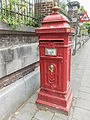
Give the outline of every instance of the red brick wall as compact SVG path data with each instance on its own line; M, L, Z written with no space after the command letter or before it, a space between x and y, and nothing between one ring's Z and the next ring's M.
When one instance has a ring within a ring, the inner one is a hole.
M40 14L48 15L52 13L52 10L51 10L53 6L53 2L51 0L50 2L46 2L38 3L35 4L35 12L36 16L37 14L41 15Z
M54 5L54 2L57 2L59 5L59 0L55 0L46 2L36 3L35 6L35 12L36 16L37 14L41 15L40 14L48 15L52 13L52 10L51 10Z

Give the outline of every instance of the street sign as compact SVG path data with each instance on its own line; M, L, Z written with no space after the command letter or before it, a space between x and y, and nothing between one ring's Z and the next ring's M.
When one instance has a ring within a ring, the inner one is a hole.
M86 11L80 19L80 22L86 22L90 21L90 20L88 16L87 12Z

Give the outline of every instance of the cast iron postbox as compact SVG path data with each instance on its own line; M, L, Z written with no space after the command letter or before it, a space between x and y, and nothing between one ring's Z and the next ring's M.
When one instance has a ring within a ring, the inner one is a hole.
M63 15L56 12L59 8L55 6L53 9L55 11L53 14L49 15L43 19L42 23L42 27L38 29L36 29L36 33L39 35L39 39L40 57L40 72L41 82L40 91L38 95L38 98L36 102L37 103L45 105L58 109L63 110L67 112L69 112L72 101L73 95L72 96L72 91L70 87L70 74L71 56L72 39L72 35L74 32L75 31L71 28L70 28L68 19L64 16Z

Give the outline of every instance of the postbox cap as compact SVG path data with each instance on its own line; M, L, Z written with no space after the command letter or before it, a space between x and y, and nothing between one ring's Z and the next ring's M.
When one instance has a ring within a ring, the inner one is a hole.
M46 23L57 22L68 22L69 24L69 20L63 15L58 13L54 13L52 14L47 16L43 19L42 23Z
M36 33L40 34L47 33L65 33L70 34L68 33L73 34L74 32L74 30L70 27L69 22L69 21L66 16L63 15L57 12L61 9L57 6L57 4L55 4L55 6L51 9L55 12L53 13L52 14L47 16L43 19L41 28L36 29Z
M54 8L53 6L52 11L54 11L54 13L45 17L42 22L43 23L48 23L51 22L49 23L54 22L68 22L69 24L69 20L63 15L58 13L59 10L60 12L60 7L57 6L57 2L55 2L54 4Z

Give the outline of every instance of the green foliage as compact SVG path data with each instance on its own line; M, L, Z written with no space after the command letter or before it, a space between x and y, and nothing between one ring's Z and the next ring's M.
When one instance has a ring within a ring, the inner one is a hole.
M45 16L46 15L37 15L34 17L38 19L37 20L33 19L30 18L26 23L26 27L27 26L39 27L41 24L41 22Z
M62 1L58 4L60 4L60 7L63 13L67 14L68 12L67 11L65 2Z
M86 27L84 28L87 28L82 30L82 34L86 35L88 31L89 35L90 33L90 22L85 22L87 23L83 23L82 28ZM83 15L86 11L82 5L79 9L79 13L83 13Z
M37 15L34 17L38 18L39 22L38 20L38 26L40 26L43 19L44 19L45 15L41 14L42 15Z
M70 27L73 27L73 22L70 22Z
M4 8L3 11L3 15L0 10L0 21L2 21L8 24L8 25L12 25L13 29L15 29L19 26L24 26L24 25L28 26L32 26L36 27L39 26L38 21L33 18L25 16L24 15L24 14L34 16L33 14L34 14L32 9L34 8L31 8L31 13L29 13L28 9L27 11L28 7L28 2L23 1L19 0L8 0L8 2L5 1L7 0L3 0L2 4L2 8ZM21 15L22 13L23 15Z
M80 26L80 31L83 35L87 35L88 31L87 27L86 26L86 22L83 22L82 26Z
M88 29L84 29L83 31L82 29L82 34L85 35L87 35L88 31Z
M90 35L90 22L87 22L86 25L87 30L88 28L88 32Z
M85 13L86 11L82 5L79 9L79 13Z

